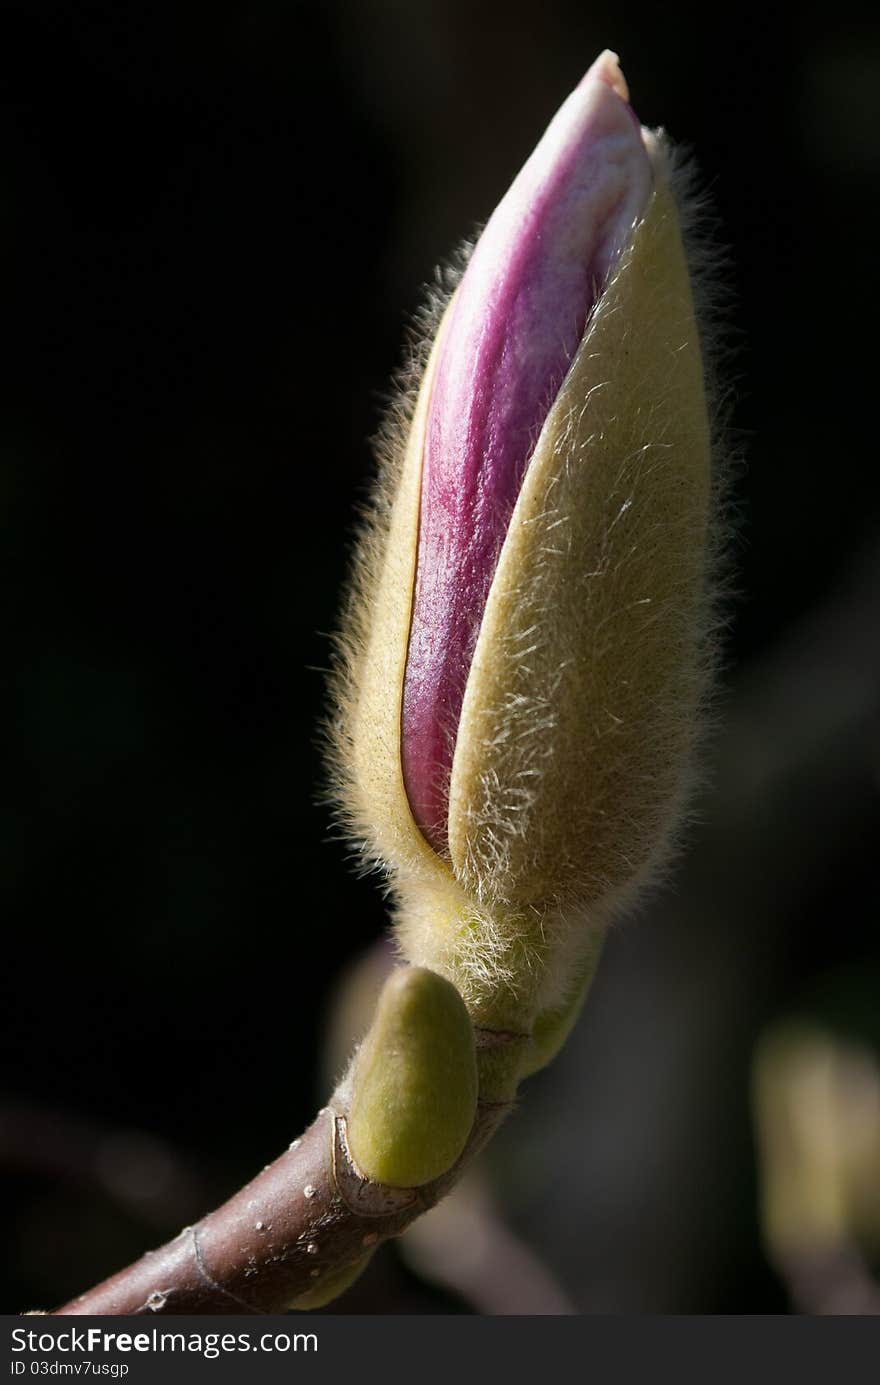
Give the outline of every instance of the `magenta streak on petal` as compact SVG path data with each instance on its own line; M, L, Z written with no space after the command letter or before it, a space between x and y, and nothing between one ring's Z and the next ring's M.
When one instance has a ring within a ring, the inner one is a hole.
M465 687L487 596L501 547L536 439L583 335L590 312L652 189L652 173L637 121L626 102L626 87L613 55L603 53L565 103L487 225L473 253L446 324L426 421L416 582L402 707L402 767L410 808L423 835L439 852L447 849L448 784Z

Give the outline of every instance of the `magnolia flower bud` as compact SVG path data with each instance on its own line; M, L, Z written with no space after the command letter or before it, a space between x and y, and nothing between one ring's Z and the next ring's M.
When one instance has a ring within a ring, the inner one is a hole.
M665 857L685 797L700 694L709 478L709 436L700 343L664 141L637 125L615 56L605 52L565 103L485 229L434 337L403 439L387 460L374 515L362 541L344 651L335 739L344 811L365 852L392 874L401 949L408 960L444 973L458 986L477 1022L529 1033L538 1017L565 1013L595 954L597 933Z

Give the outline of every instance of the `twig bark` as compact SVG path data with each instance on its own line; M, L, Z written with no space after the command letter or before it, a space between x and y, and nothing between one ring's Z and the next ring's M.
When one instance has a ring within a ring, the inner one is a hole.
M290 1148L219 1208L163 1246L54 1311L56 1315L259 1314L283 1311L367 1254L371 1248L400 1232L448 1192L512 1107L509 1103L480 1102L468 1145L453 1168L432 1183L416 1189L394 1189L371 1182L355 1165L347 1145L345 1101L335 1099Z

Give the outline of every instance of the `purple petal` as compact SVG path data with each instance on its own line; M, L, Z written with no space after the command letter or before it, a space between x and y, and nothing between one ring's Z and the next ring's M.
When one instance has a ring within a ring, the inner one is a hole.
M402 711L402 766L410 807L423 835L439 852L447 849L448 786L464 691L490 583L526 468L541 428L581 340L592 309L652 190L652 174L637 120L627 103L627 89L613 54L603 53L560 110L488 223L474 251L446 323L428 414L424 445L418 562Z

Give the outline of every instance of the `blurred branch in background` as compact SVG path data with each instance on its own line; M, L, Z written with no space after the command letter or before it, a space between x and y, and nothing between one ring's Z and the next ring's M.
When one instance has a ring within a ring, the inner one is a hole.
M770 1030L757 1048L753 1094L761 1179L763 1232L769 1256L787 1284L794 1307L804 1314L880 1314L880 1285L873 1280L864 1261L863 1247L880 1250L880 1067L871 1052L815 1028L780 1025Z
M406 1262L426 1280L458 1293L477 1313L488 1315L572 1315L577 1310L535 1250L512 1231L492 1194L485 1167L477 1165L455 1189L451 1195L408 1230L400 1242L400 1252Z
M115 1130L98 1122L59 1110L17 1102L0 1102L0 1172L33 1177L88 1192L100 1192L148 1224L162 1227L191 1215L204 1196L203 1180L193 1162L184 1158L166 1141L150 1133L133 1129Z

